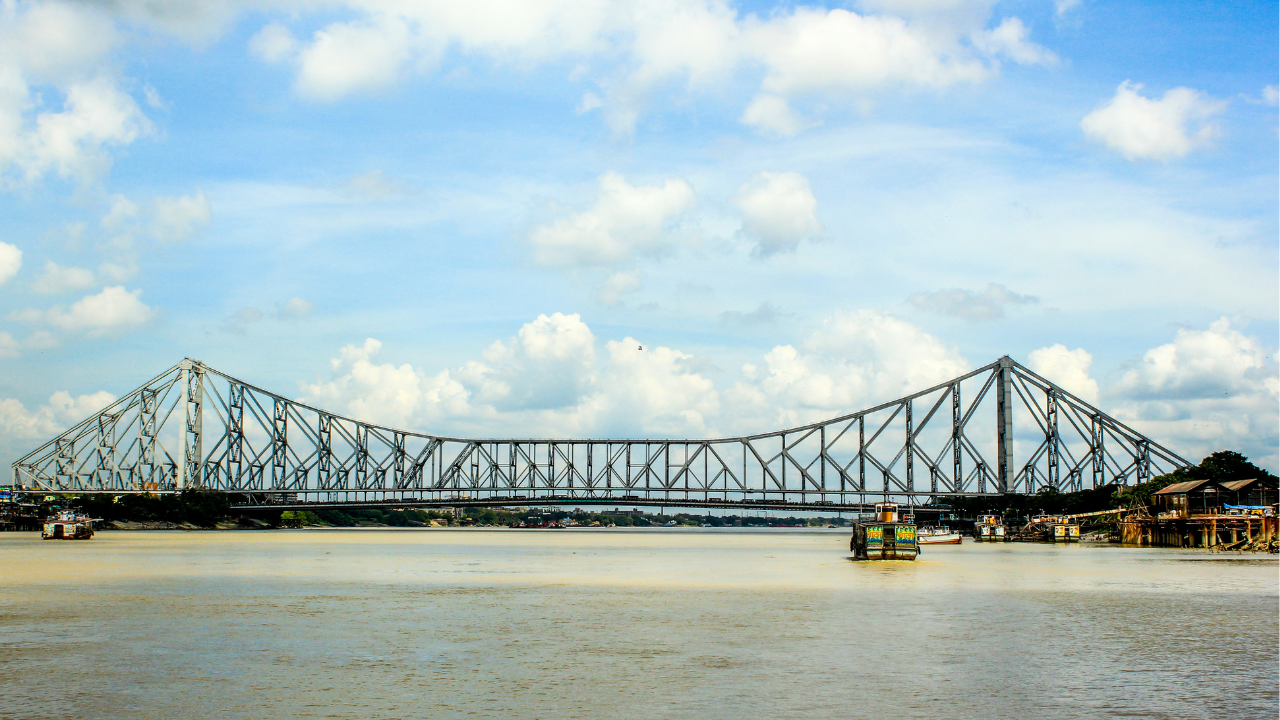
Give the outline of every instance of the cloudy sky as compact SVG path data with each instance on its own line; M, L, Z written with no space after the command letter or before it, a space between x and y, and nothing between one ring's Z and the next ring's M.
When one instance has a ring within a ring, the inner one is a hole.
M1193 459L1229 447L1277 470L1278 215L1277 10L1275 3L921 0L779 5L708 0L387 0L236 2L143 0L83 3L0 1L0 459L4 464L187 355L248 381L357 417L427 431L489 435L717 435L769 429L859 409L1010 355Z

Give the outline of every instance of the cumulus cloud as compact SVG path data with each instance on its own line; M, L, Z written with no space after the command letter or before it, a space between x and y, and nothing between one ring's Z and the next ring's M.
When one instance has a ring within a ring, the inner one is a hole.
M194 194L183 196L159 196L153 201L152 220L150 226L150 232L155 239L168 242L177 242L188 238L209 225L211 221L211 204L203 192L198 191Z
M1055 344L1031 352L1028 356L1028 366L1033 371L1087 402L1096 405L1099 398L1099 384L1089 375L1093 359L1092 355L1082 348L1068 350L1063 344Z
M379 14L366 21L342 22L333 23L315 33L314 38L297 53L299 66L296 88L300 95L314 100L331 101L350 94L376 92L393 85L400 75L402 68L411 57L411 37L409 25L401 18L385 14Z
M522 327L516 337L507 342L496 341L484 352L482 361L470 361L460 370L459 377L472 390L477 401L491 405L498 410L545 409L559 408L576 405L591 383L595 360L594 336L578 314L567 315L556 313L541 316Z
M1087 136L1122 154L1129 159L1171 160L1186 156L1195 149L1206 145L1219 131L1211 119L1225 110L1227 102L1214 100L1203 93L1186 87L1172 88L1157 101L1138 94L1143 85L1125 81L1118 87L1115 97L1082 119L1081 127Z
M723 392L699 369L704 363L689 353L626 336L604 342L602 352L592 331L577 315L545 314L524 325L513 338L493 344L477 359L435 374L409 365L378 362L382 346L376 339L344 347L332 363L333 379L304 386L305 400L321 407L390 425L430 429L436 432L586 437L701 436L758 431L844 413L948 380L970 367L956 352L913 325L876 312L838 312L799 347L784 344L766 354L760 366L748 365L739 379Z
M120 83L103 64L105 57L122 42L111 18L92 6L68 3L25 3L7 8L0 16L0 177L11 183L34 182L50 173L85 183L97 179L110 164L109 147L130 143L151 131L151 124L131 96L120 89Z
M1236 329L1227 318L1221 318L1205 330L1179 329L1173 342L1151 349L1110 388L1120 404L1115 414L1194 459L1220 449L1237 449L1266 467L1277 467L1277 446L1280 441L1280 372L1274 359L1274 351Z
M753 12L743 15L725 0L558 0L536 3L496 0L479 5L348 3L355 17L329 24L300 40L280 20L266 24L249 42L250 52L267 62L289 63L296 69L295 92L305 98L326 102L385 89L407 75L434 72L450 52L528 68L549 61L577 61L574 79L590 78L601 91L584 93L578 112L600 109L615 134L629 135L654 90L679 83L691 90L712 87L742 70L762 71L761 92L742 116L744 122L771 133L794 134L807 124L788 105L792 98L820 93L829 99L897 87L938 88L981 81L998 72L997 57L1021 63L1052 62L1053 54L1031 42L1023 22L1011 16L989 30L991 2L955 2L924 12L914 3L865 3L866 12L803 6L789 8L761 17Z
M593 206L583 211L534 228L528 237L536 263L555 266L607 266L623 263L638 255L654 256L669 251L680 238L674 225L696 202L693 188L681 178L667 179L662 185L633 186L620 174L609 172L599 177L597 199Z
M21 250L15 246L11 244L0 242L0 285L3 285L15 276L21 267L23 254Z
M748 363L743 369L743 379L726 392L726 400L740 418L752 418L755 431L814 421L831 415L859 409L875 402L888 400L944 382L968 371L970 365L959 353L914 325L882 313L864 310L836 312L798 348L791 345L779 345L765 355L763 367Z
M982 292L953 288L933 292L912 294L906 302L917 309L959 318L973 322L986 322L1004 318L1006 306L1033 304L1038 303L1038 298L1012 292L1003 285L992 283Z
M100 293L83 297L68 308L57 307L44 311L31 309L11 313L8 318L33 323L46 323L54 327L71 332L82 332L92 336L100 336L114 334L143 324L153 317L154 311L140 300L141 290L128 291L122 286L105 287Z
M51 261L47 261L44 269L31 286L39 294L58 294L75 290L82 290L94 285L95 279L93 271L82 268L60 266Z
M73 397L67 391L59 391L52 394L47 403L29 411L20 401L10 398L0 399L0 435L11 439L30 440L41 440L56 435L76 423L110 405L117 398L104 391Z
M822 227L815 215L817 203L806 177L794 172L760 172L749 182L740 187L734 201L743 214L742 235L755 242L755 252L761 256L794 251L802 240L815 237L821 233Z

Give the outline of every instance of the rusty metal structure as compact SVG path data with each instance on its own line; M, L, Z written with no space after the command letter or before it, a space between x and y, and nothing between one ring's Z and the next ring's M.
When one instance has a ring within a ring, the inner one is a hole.
M592 439L460 438L386 427L329 413L245 382L192 359L182 361L13 463L12 489L23 493L168 493L201 487L242 494L243 502L293 506L390 505L528 505L605 503L697 507L852 509L883 498L921 504L949 497L1034 492L1047 486L1066 492L1112 483L1131 484L1190 464L1178 455L1006 356L953 380L877 406L824 421L761 434L716 439L636 438Z

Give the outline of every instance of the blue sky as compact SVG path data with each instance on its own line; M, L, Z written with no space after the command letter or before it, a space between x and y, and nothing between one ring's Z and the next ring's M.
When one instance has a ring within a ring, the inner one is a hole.
M108 5L0 2L0 392L0 461L11 460L184 356L342 413L423 430L490 435L722 435L812 420L892 398L1009 354L1191 458L1229 447L1277 469L1277 11L1274 3L970 2L966 0L891 0L840 5L601 0L468 3L394 2L123 2Z

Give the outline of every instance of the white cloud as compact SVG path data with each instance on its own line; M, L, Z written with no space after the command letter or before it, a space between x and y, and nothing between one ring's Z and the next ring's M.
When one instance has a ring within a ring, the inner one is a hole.
M35 280L32 285L33 289L38 293L45 294L57 294L74 290L82 290L92 286L95 282L94 274L91 270L73 267L62 267L51 261L47 261L43 271Z
M789 99L815 93L840 101L847 94L905 87L940 88L987 79L998 71L995 55L1023 63L1052 62L1053 54L1029 41L1025 25L1012 16L988 31L992 3L982 0L919 8L919 3L862 3L876 6L866 13L801 6L778 11L762 18L753 12L744 16L727 0L550 0L534 3L511 0L488 0L478 3L347 3L355 18L330 24L299 43L281 21L265 25L250 41L250 52L268 62L292 62L297 66L296 93L322 102L385 89L408 75L433 72L454 49L460 56L526 68L553 61L574 63L573 80L591 79L601 92L584 92L578 113L599 108L614 134L629 135L654 90L681 82L689 92L719 86L738 72L763 70L762 92L742 116L745 123L769 132L792 135L807 125L790 108Z
M1081 0L1055 0L1055 12L1058 17L1061 17L1076 7L1080 5Z
M31 309L9 313L9 319L32 323L45 323L64 330L74 332L83 332L93 336L110 335L143 324L154 316L152 309L140 301L141 290L129 291L121 286L105 287L100 293L83 297L68 308L56 307L46 311Z
M982 292L953 288L926 293L917 293L909 297L907 302L915 308L975 322L993 321L1004 317L1006 306L1038 303L1038 298L1009 291L1004 285L992 283Z
M1040 46L1028 41L1029 32L1020 19L1013 17L1005 19L997 28L975 34L974 39L975 46L993 56L1002 56L1022 65L1050 64L1056 63L1058 59L1055 54Z
M307 317L315 310L315 304L300 297L291 297L281 308L280 313L281 317L288 318L302 318Z
M882 313L866 310L837 312L799 348L789 345L777 346L764 357L765 366L748 365L743 368L744 379L724 394L738 419L752 418L753 426L743 430L758 431L814 421L842 412L857 410L880 401L890 400L949 380L969 370L969 364L957 352L914 325Z
M298 43L289 30L284 26L278 23L270 23L257 32L249 41L249 49L251 53L267 62L275 63L290 58L296 54Z
M153 205L153 217L150 227L150 232L157 240L174 242L184 240L208 226L211 221L211 204L203 192L198 191L193 195L169 197L163 196L155 198Z
M815 215L817 202L805 177L795 172L760 172L749 182L740 187L734 201L743 213L742 234L756 243L755 251L762 256L794 251L801 240L813 238L822 233L822 227Z
M1280 92L1276 85L1269 85L1264 87L1261 93L1261 97L1264 103L1273 106L1280 104Z
M527 237L534 250L534 260L540 264L558 266L608 266L625 262L637 255L659 255L670 250L679 239L674 227L677 220L694 205L696 199L692 187L683 179L668 179L660 186L632 186L620 174L608 172L598 178L598 198L591 208L533 229Z
M901 18L889 15L862 15L843 9L826 10L801 6L790 14L774 17L767 21L748 21L747 37L752 53L768 68L762 86L765 91L782 96L819 91L862 91L893 85L943 87L963 82L976 82L984 79L992 72L980 62L959 52L949 54L930 36L917 30Z
M429 378L409 365L376 364L374 360L381 351L381 342L369 338L361 346L349 345L342 348L339 357L331 361L334 378L327 382L305 385L303 400L328 410L347 414L355 418L400 428L426 427L443 416L465 414L468 408L467 392L459 383L451 378L447 370Z
M151 132L151 124L132 97L117 88L114 80L104 76L70 84L66 88L62 112L40 112L29 125L25 121L21 109L26 107L26 90L21 80L3 77L4 68L0 67L0 170L15 165L26 182L35 182L51 171L61 177L88 182L99 178L112 163L105 149L113 145L125 145Z
M601 287L597 295L600 302L611 306L619 304L623 295L638 291L641 287L641 282L638 271L619 271L612 274Z
M1056 344L1030 352L1028 356L1028 366L1033 371L1087 402L1096 405L1099 397L1098 383L1089 374L1093 359L1092 355L1083 349L1068 350L1064 345Z
M0 285L3 285L15 276L21 267L23 254L21 250L15 246L11 244L0 242Z
M595 360L594 336L578 314L542 315L522 327L516 337L505 343L496 340L484 353L482 361L470 361L458 372L458 378L473 392L475 401L491 405L498 410L552 409L575 406L592 383Z
M1105 104L1083 118L1081 126L1086 135L1131 159L1169 160L1179 158L1208 143L1219 132L1211 120L1226 108L1227 102L1213 100L1203 93L1186 87L1172 88L1159 100L1148 99L1139 94L1143 86L1125 81L1118 88L1114 97Z
M21 355L19 344L9 333L0 330L0 359L6 359L20 357Z
M299 67L296 89L300 95L314 100L331 101L350 94L375 92L391 86L398 79L402 67L411 57L411 40L409 28L405 21L393 16L379 15L367 21L334 23L316 32L310 43L301 49L298 55Z
M138 206L122 194L117 194L112 197L111 208L101 221L102 226L111 230L118 230L129 224L138 216L139 210Z
M761 93L754 98L740 117L740 122L766 132L785 137L791 137L816 123L807 121L796 113L784 97L767 93Z
M1280 427L1280 375L1273 354L1254 337L1245 336L1224 317L1205 330L1180 329L1172 342L1150 350L1110 390L1120 403L1115 415L1194 460L1217 450L1232 449L1243 452L1260 465L1276 467Z
M30 334L25 340L19 341L7 332L0 331L0 359L21 357L26 352L42 350L56 347L59 343L48 331L38 330Z
M77 422L110 405L117 398L104 391L73 397L66 391L57 391L50 396L48 403L29 411L20 401L10 398L0 399L0 435L13 439L29 440L44 439L56 435Z

